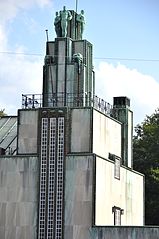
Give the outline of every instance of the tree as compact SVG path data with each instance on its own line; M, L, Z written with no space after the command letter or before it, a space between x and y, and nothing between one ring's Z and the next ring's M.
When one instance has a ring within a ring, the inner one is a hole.
M141 124L137 125L135 129L136 135L133 140L134 165L134 169L144 174L145 176L145 224L150 225L159 225L158 214L159 216L159 109L157 109L154 114L150 115L152 116L147 116L146 118Z
M1 109L0 112L0 117L6 116L6 114L5 111L4 113L5 109Z

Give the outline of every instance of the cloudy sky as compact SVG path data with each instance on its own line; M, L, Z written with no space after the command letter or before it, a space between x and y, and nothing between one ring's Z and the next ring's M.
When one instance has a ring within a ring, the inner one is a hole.
M96 74L96 94L111 104L113 96L128 96L131 100L131 107L134 113L134 124L139 123L145 118L145 115L151 115L159 105L159 49L158 45L159 39L159 0L105 0L95 1L78 0L78 13L82 9L84 9L87 23L85 29L84 38L93 43L94 57L94 66ZM45 54L45 47L46 37L45 30L48 29L49 35L49 40L54 40L55 36L53 24L55 12L61 10L65 4L68 9L75 9L75 0L0 0L0 13L1 11L0 23L0 109L5 109L6 113L12 115L17 115L17 108L21 108L21 95L31 93L42 93L42 67Z

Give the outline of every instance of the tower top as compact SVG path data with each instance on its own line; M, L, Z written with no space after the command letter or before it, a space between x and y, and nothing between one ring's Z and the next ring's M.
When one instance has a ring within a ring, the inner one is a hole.
M58 12L56 12L56 15L54 21L55 30L57 37L69 37L73 39L74 40L80 40L82 39L85 25L85 21L84 10L81 10L81 12L79 14L73 10L68 10L67 11L66 6L64 6L63 9Z

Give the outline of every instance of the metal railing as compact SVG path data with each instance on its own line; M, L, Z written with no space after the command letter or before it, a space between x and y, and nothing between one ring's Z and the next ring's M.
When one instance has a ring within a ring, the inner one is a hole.
M43 97L42 94L22 94L22 109L26 109L37 108L41 108L42 106Z
M45 107L61 107L65 106L72 107L84 107L91 106L105 114L109 115L113 114L112 113L113 106L107 102L95 95L92 96L90 93L75 94L69 93L65 93L61 92L63 93L53 94L43 94L45 95L39 94L30 94L22 95L22 108L25 109L31 109Z

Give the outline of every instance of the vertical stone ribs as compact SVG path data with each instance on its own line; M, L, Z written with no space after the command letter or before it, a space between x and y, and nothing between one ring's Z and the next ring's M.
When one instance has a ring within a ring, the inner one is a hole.
M62 235L63 227L62 229L63 215L63 194L64 188L63 183L64 175L64 117L55 117L53 118L42 118L41 133L41 158L40 181L40 192L39 215L39 224L38 239L62 239Z

